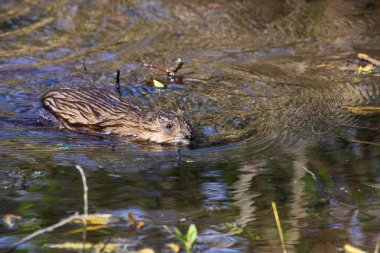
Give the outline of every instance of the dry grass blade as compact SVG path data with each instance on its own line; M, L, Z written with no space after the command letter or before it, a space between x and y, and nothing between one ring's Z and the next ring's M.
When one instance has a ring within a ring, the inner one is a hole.
M84 202L84 216L87 217L88 215L88 188L85 174L81 166L77 165L76 164L76 168L80 173L82 178L83 186L84 196L83 194Z
M283 253L287 253L286 246L285 247L285 242L281 226L280 221L277 210L275 202L272 202L272 207L276 222L277 227L279 234L282 247Z

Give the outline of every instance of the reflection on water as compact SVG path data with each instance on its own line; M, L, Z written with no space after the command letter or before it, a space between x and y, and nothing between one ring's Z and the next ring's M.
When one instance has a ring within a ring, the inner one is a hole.
M378 115L358 116L347 110L348 106L379 106L379 76L363 77L359 83L354 83L355 52L363 52L380 59L379 41L380 5L375 1L300 1L296 2L260 1L101 1L3 1L0 5L0 191L0 215L11 213L22 216L25 220L15 229L0 226L0 247L5 248L18 238L81 209L81 182L73 165L80 164L86 171L90 188L90 211L110 213L124 221L129 211L150 224L145 231L131 235L128 240L160 249L168 241L161 225L184 227L191 223L196 223L201 234L197 245L199 251L229 250L239 252L272 252L280 249L270 205L272 201L277 202L289 252L331 252L347 243L371 249L375 247L379 230L379 119ZM197 136L194 147L180 152L156 147L140 147L57 130L39 124L40 97L48 90L66 86L114 89L114 72L118 68L122 72L122 95L154 108L184 108ZM161 73L156 73L142 67L143 62L169 67L179 57L186 63L181 71L188 76L182 84L173 84L163 91L144 85L144 80L150 76L160 77ZM122 222L101 232L90 234L88 239L95 242L125 238L128 231ZM24 247L28 249L39 248L45 241L36 239ZM50 242L58 242L58 232L47 236ZM81 58L85 59L88 72L82 70ZM234 226L244 230L240 233L232 233ZM66 239L79 240L74 235Z

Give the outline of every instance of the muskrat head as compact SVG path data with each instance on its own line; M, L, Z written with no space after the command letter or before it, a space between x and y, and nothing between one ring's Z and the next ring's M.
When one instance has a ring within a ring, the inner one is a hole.
M161 143L166 143L178 145L186 145L190 144L191 132L190 126L186 120L183 111L180 110L176 111L164 111L148 112L145 116L141 123L141 127L145 130L141 134L142 138L147 140L156 142Z

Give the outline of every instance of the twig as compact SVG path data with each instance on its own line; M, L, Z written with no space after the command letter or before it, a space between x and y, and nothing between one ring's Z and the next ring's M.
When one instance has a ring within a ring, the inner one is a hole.
M310 174L315 181L317 181L317 179L314 173L308 169L306 169L308 168L304 166L303 168L306 172Z
M11 248L5 251L4 252L4 253L13 251L16 248L20 245L38 236L47 232L50 232L57 228L69 223L75 219L79 218L80 216L78 212L75 213L75 214L55 224L40 230L36 231L20 240L14 244L13 245Z
M283 253L287 253L287 250L286 250L284 238L281 226L278 214L275 202L272 202L272 207L276 222L277 227L279 234L282 247Z
M77 165L76 164L76 169L80 172L83 184L83 188L84 194L83 193L84 205L84 216L82 217L83 221L83 247L82 251L85 252L86 234L87 233L86 230L88 214L88 188L85 174L81 166Z
M181 162L181 157L182 159L181 153L181 149L178 149L177 152L178 152L177 161L180 162Z
M121 96L120 85L120 71L118 68L116 71L116 76L115 80L116 86L116 91L119 95L120 96Z
M183 62L179 59L178 61L177 59L176 67L172 69L168 69L164 68L151 64L144 63L143 66L146 67L157 70L168 73L167 74L167 77L170 78L181 78L185 77L181 74L176 72L183 66Z
M167 69L151 64L144 63L143 66L144 67L146 67L161 71L168 73L168 72L172 72L171 70Z
M175 73L182 68L183 64L184 64L180 58L178 58L176 62L176 66L173 68L172 69L173 72Z
M85 61L84 57L81 57L81 60L84 74L88 74L88 72ZM91 86L94 86L94 82L91 76L89 82Z
M84 73L88 74L87 73L87 70L85 62L85 60L82 56L81 60L83 68Z
M82 178L84 194L83 196L84 200L84 215L86 219L88 215L88 188L86 180L86 177L82 168L78 165L76 165L76 169L80 172Z
M374 253L379 253L380 243L380 237L379 237L376 244Z
M374 65L379 66L380 66L380 61L370 57L370 56L367 55L362 53L358 53L357 58L362 59L360 60L364 60Z

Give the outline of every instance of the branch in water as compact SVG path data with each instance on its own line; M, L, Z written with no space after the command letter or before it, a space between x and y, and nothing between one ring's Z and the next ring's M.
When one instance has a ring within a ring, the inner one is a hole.
M185 76L182 74L176 72L181 69L183 65L183 63L181 59L179 57L176 62L176 66L171 68L172 69L168 69L151 64L144 63L143 66L146 67L164 72L166 72L169 79L181 79Z
M85 60L82 56L81 60L83 68L84 73L87 74L87 70L85 62Z
M116 71L116 81L115 79L116 85L116 91L119 95L120 96L121 96L120 85L120 71L118 68Z
M181 69L183 65L184 64L180 58L178 58L176 62L176 66L173 68L172 69L173 72L176 73L177 73L177 71Z

